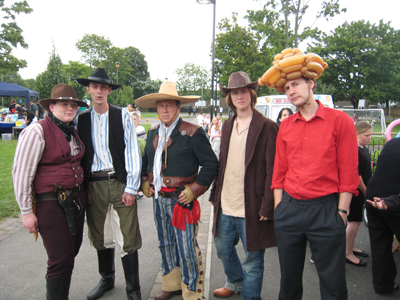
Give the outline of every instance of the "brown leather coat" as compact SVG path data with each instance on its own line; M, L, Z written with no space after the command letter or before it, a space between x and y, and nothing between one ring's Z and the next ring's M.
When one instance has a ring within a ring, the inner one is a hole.
M254 110L248 133L245 153L245 178L244 187L245 200L246 238L247 251L254 251L276 246L276 241L274 231L273 217L274 211L274 203L273 192L270 190L275 153L275 144L278 131L278 127L276 123L264 117L256 110ZM210 197L210 201L214 204L214 215L213 234L215 238L217 227L217 219L220 207L221 194L231 133L235 116L224 122L222 129L220 157L218 174L214 181ZM266 217L271 220L265 221L260 221L260 215Z

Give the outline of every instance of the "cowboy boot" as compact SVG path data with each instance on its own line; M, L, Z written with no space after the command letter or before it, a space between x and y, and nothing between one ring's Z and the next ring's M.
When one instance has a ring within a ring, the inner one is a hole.
M115 268L114 257L115 249L111 247L110 249L100 250L97 251L98 259L99 271L101 278L97 286L88 294L87 299L92 300L97 299L101 297L108 291L114 288L115 276Z
M66 276L65 277L53 279L46 277L46 299L49 300L68 300L71 277L72 274L70 274Z
M136 250L135 252L128 254L121 258L126 280L126 291L128 300L141 300L141 294L139 282L139 270L138 257L138 253Z

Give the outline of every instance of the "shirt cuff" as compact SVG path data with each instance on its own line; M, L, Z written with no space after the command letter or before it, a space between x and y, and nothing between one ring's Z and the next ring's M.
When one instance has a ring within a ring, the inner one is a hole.
M135 195L137 194L137 190L133 189L134 188L125 187L124 192L127 193Z

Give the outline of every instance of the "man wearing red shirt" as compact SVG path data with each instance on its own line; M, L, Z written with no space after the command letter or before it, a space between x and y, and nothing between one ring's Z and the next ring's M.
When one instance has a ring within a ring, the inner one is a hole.
M343 112L325 107L314 98L313 90L315 86L315 80L303 77L292 80L287 80L283 88L290 102L298 108L298 112L290 116L281 124L276 143L276 153L271 187L274 191L275 209L274 218L281 272L281 283L279 300L302 299L302 279L307 241L309 241L313 256L320 280L321 299L348 299L345 272L346 221L352 194L356 193L359 184L357 142L355 127L350 117Z

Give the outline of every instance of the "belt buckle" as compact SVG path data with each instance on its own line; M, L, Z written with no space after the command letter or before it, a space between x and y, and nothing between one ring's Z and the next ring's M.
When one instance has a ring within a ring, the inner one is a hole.
M111 175L112 177L115 173L115 171L110 171L112 172L108 172L107 175L109 180L112 180Z

